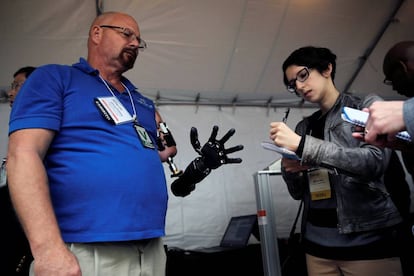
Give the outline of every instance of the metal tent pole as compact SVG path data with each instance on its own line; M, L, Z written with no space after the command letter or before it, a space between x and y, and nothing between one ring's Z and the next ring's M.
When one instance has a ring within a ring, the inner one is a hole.
M264 276L282 276L281 271L279 253L276 231L275 219L273 209L273 201L270 183L270 176L278 173L271 171L259 171L254 174L256 196L257 208L258 224L259 228L262 257L264 272Z

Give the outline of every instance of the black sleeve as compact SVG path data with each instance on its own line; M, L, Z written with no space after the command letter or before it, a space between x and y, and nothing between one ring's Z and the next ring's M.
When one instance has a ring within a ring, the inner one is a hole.
M195 185L204 179L211 171L210 169L205 166L202 158L198 157L191 162L187 167L182 175L177 178L171 185L171 190L174 195L184 197L188 195L195 189Z

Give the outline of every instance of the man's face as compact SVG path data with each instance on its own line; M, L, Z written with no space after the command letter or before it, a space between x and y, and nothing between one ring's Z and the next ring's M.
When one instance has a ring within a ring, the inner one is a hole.
M389 63L385 62L383 67L384 71L385 77L384 83L391 85L393 90L397 91L398 93L407 97L414 97L414 65L409 62L404 63L401 61L393 63L389 62Z
M138 50L139 44L138 39L140 34L138 27L134 21L128 20L128 18L119 18L110 24L102 25L103 32L103 48L109 58L111 63L118 67L119 66L121 67L121 71L125 71L131 69L134 65L136 59L138 55Z
M9 100L10 107L12 107L15 98L26 79L26 77L24 73L20 73L15 76L10 89L8 92Z

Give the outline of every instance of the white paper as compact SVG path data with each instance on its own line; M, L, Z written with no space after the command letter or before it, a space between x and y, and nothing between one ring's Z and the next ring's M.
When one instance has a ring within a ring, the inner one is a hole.
M285 148L277 146L277 145L271 142L262 142L261 144L263 148L277 152L283 156L283 157L296 160L300 160L300 157L295 154L296 153Z
M342 119L353 124L358 126L365 127L366 121L368 120L369 114L368 112L364 112L364 111L348 107L343 107L343 112L341 115ZM403 131L396 134L397 137L404 140L411 142L411 138L408 132L407 131Z

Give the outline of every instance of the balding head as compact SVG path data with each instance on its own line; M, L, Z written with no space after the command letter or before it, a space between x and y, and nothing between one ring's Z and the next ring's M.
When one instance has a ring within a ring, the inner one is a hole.
M386 80L391 81L394 91L395 90L400 94L410 97L414 97L414 41L403 41L397 43L391 47L387 53L384 58L383 66L383 70Z
M138 55L140 32L138 24L134 18L128 14L117 12L106 12L95 18L90 27L88 42L88 56L87 61L92 67L100 71L101 74L106 75L116 73L118 78L122 73L132 68Z
M133 28L132 30L139 33L139 29L138 24L135 19L131 16L125 13L117 12L105 12L95 18L90 27L89 32L88 47L93 33L94 26L107 25L113 25L114 22L125 21L127 21Z

